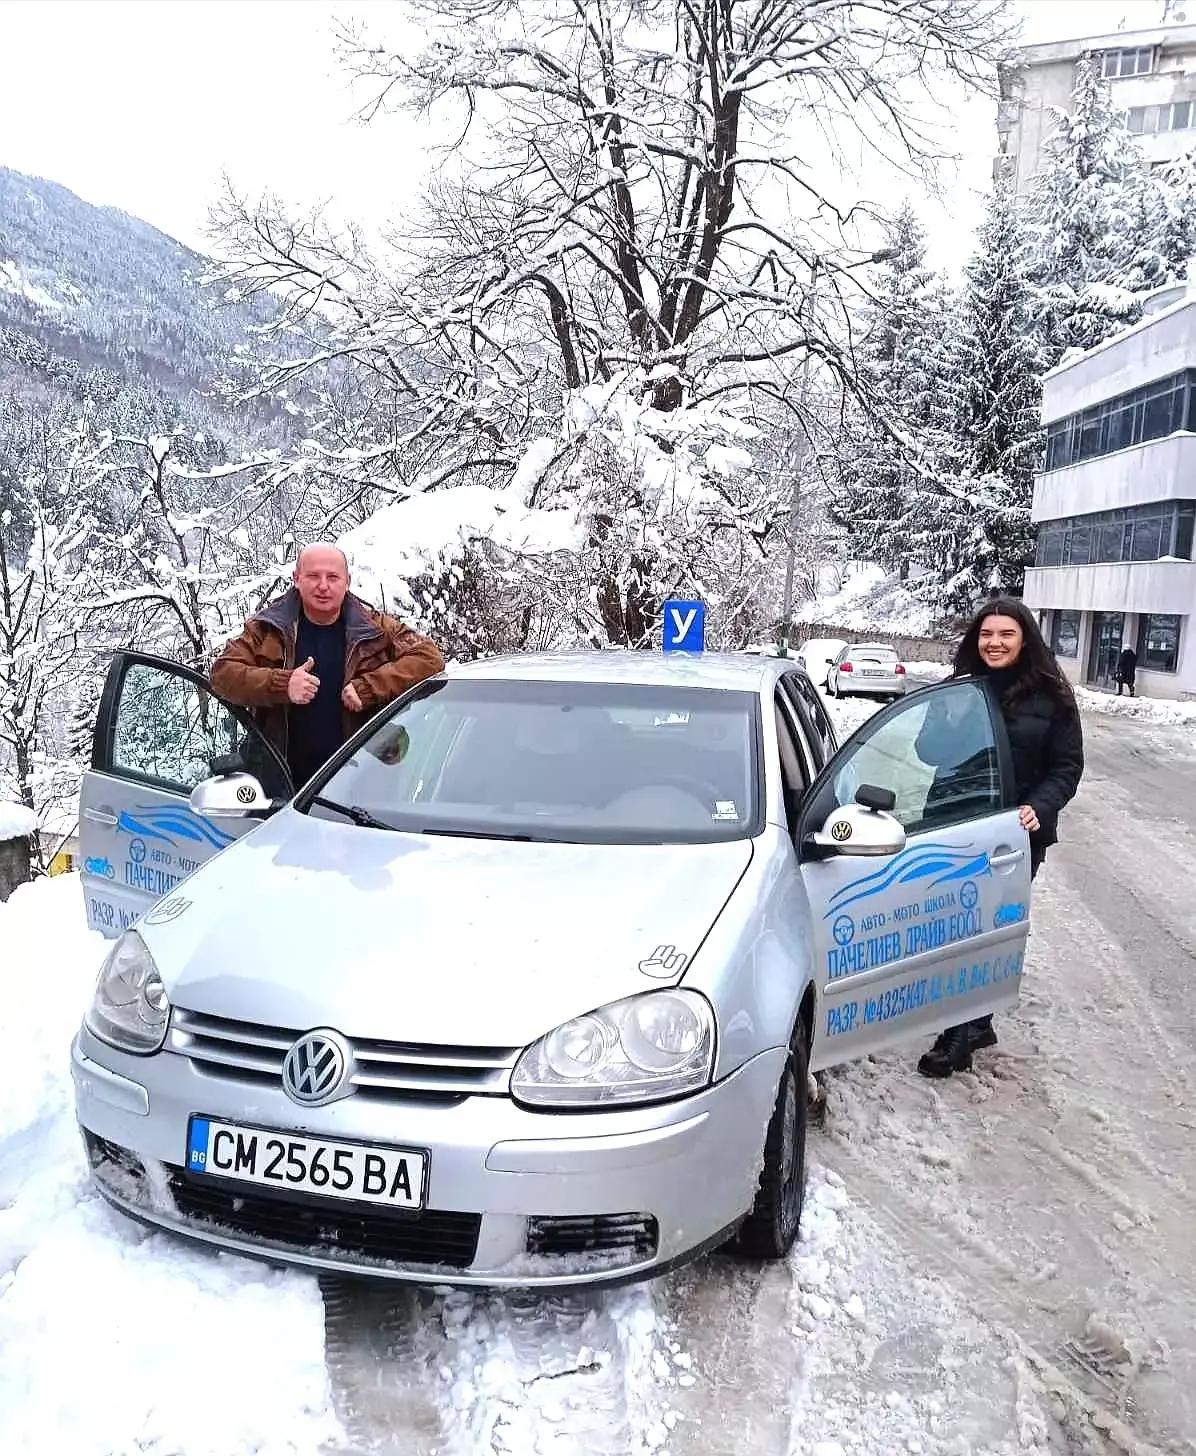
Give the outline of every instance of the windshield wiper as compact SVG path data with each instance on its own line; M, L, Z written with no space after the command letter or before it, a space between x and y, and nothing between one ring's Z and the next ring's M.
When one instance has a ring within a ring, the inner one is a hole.
M492 831L431 827L425 827L418 832L425 834L455 837L465 837L524 842L533 842L534 836L529 834L507 833Z
M396 832L394 826L383 822L361 806L355 805L346 805L317 795L311 798L310 804L336 812L351 820L355 825Z

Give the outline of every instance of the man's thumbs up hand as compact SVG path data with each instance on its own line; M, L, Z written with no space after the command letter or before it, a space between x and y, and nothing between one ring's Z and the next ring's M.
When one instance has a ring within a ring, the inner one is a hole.
M315 665L314 658L309 657L304 664L295 668L292 672L288 682L287 690L289 701L297 705L306 705L313 700L320 686L320 680L310 672Z

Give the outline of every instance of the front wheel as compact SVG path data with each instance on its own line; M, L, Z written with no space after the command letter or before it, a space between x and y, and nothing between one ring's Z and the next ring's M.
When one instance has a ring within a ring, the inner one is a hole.
M806 1180L805 1151L806 1147L808 1058L804 1028L799 1024L787 1055L765 1141L763 1166L753 1210L740 1228L735 1243L739 1251L751 1257L772 1260L786 1257L799 1232Z

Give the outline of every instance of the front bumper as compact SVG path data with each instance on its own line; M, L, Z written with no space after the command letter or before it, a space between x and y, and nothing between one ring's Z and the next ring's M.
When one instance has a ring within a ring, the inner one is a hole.
M646 1108L576 1113L529 1111L505 1097L471 1096L453 1105L379 1104L357 1095L321 1108L300 1108L278 1088L199 1073L186 1056L164 1050L151 1058L126 1055L97 1040L84 1027L71 1048L77 1112L98 1189L111 1203L134 1218L236 1253L319 1269L431 1284L500 1287L578 1286L652 1277L721 1240L752 1207L761 1166L764 1138L785 1056L782 1048L760 1054L719 1084L691 1098ZM423 1148L429 1152L427 1211L406 1216L327 1198L280 1198L271 1190L183 1172L188 1119L194 1113L295 1133Z

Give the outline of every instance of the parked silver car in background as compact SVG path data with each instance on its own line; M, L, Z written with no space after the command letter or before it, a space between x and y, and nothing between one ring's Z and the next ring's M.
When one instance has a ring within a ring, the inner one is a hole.
M907 689L907 669L891 645L879 643L859 643L844 647L837 656L828 673L827 690L832 697L858 696L873 696L892 699L903 696Z
M999 710L980 682L935 686L877 714L841 750L811 679L787 659L597 652L480 661L427 681L378 715L292 800L285 769L243 711L220 702L189 669L136 653L117 654L108 677L82 797L83 875L90 924L116 938L72 1050L77 1113L93 1178L104 1198L132 1217L222 1249L306 1266L435 1284L553 1286L648 1277L731 1238L755 1257L782 1257L797 1234L803 1195L807 1073L1000 1008L1016 1000L1028 925L1029 863ZM918 759L921 726L935 704L967 756L958 766Z

